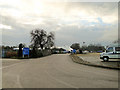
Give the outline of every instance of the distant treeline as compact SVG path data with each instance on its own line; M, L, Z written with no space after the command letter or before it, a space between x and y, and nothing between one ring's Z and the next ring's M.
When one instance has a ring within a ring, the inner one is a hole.
M99 44L91 44L87 46L83 46L79 49L83 50L87 50L91 52L91 51L94 52L101 52L105 50L105 47Z
M75 43L70 46L72 49L84 51L86 50L90 52L101 52L105 50L104 46L103 46L99 44L89 44L88 46L86 45L80 46L80 44L79 43Z
M6 50L9 51L13 50L13 48L17 48L19 46L6 46L2 45L4 46L0 46L1 48Z

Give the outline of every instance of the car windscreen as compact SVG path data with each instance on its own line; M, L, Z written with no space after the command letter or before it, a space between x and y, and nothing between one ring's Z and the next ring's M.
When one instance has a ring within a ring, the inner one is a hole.
M113 52L113 47L109 47L106 51L107 52Z

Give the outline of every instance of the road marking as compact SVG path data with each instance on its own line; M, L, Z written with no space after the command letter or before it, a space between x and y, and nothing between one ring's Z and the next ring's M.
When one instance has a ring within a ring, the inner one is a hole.
M20 82L20 77L21 76L17 75L17 83L20 89L21 87L22 89L22 86Z
M45 70L45 71L48 75L50 77L58 82L63 84L67 86L73 88L77 88L75 89L79 88L72 85L60 80L61 79L57 79L55 78L51 75Z
M21 63L14 64L7 66L5 66L1 68L0 69L4 69L7 68L18 65L18 64L25 63L23 62L19 62Z

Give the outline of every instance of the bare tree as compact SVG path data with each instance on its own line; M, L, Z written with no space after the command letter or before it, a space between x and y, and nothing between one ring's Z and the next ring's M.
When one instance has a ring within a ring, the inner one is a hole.
M54 46L54 38L55 40L54 36L55 37L53 33L54 32L50 32L47 36L47 40L45 46L46 48L50 48L50 47Z
M54 44L54 35L51 31L48 35L47 32L45 30L41 29L36 29L34 30L31 31L31 36L32 40L31 38L32 46L36 48L41 48L43 51L43 48L49 48L53 46Z
M76 50L80 49L80 44L79 43L75 43L70 46L72 49L76 49Z
M120 43L120 39L116 40L112 43Z

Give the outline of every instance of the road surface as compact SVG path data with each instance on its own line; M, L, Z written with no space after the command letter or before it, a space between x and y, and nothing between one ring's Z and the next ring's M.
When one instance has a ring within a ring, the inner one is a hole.
M2 80L3 80L2 84L3 88L118 88L118 71L116 70L112 70L94 67L82 65L80 64L74 63L71 59L68 54L55 54L57 55L53 55L41 58L25 60L21 60L15 61L17 60L11 60L11 62L15 62L16 63L6 64L8 60L4 60L3 63L2 72L3 70L2 76ZM4 63L5 61L5 65Z

